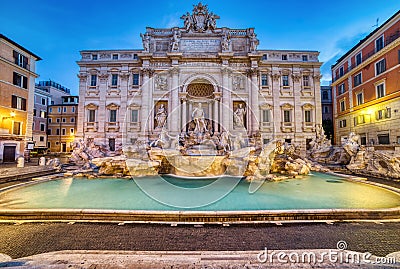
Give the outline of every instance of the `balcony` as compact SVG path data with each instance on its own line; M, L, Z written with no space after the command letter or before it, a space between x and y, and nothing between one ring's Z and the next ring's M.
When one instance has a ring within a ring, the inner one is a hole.
M281 125L281 131L286 133L290 132L294 132L294 123L292 122L282 122Z
M262 95L267 96L271 96L272 94L272 89L268 86L261 86L260 90Z
M119 132L120 126L119 122L106 122L105 129L106 132Z
M273 130L273 123L271 122L261 122L261 130L265 131L269 131L272 132Z
M98 122L85 122L84 126L85 132L97 132L98 130Z
M353 69L360 65L360 64L364 62L375 54L381 50L379 50L374 49L372 50L364 55L363 55L361 63L357 65L352 66L351 64L346 70L345 68L343 73L338 75L338 76L333 77L332 82L334 82L336 81L348 73ZM386 47L400 36L400 31L398 31L394 34L386 38L385 43L382 49Z
M86 96L90 97L91 96L99 96L99 92L100 92L98 88L98 86L89 86L86 91Z
M140 127L140 122L129 122L127 125L127 130L128 132L133 131L139 131L141 126Z
M293 94L293 92L290 86L281 86L281 88L280 92L281 96L292 96Z
M302 96L312 96L314 95L313 90L310 86L302 86L301 92Z
M302 128L304 132L315 132L315 122L303 122L303 124Z
M107 91L107 95L110 96L119 96L121 92L121 90L117 87L119 86L117 86L113 85L115 86L110 86L108 90Z

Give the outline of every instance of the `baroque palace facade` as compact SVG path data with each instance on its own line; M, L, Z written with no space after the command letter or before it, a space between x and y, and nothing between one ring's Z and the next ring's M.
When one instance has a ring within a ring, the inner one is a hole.
M207 5L199 4L194 7L192 15L188 12L180 18L184 20L184 27L175 27L166 29L146 28L146 32L142 34L143 50L89 50L81 51L82 58L78 63L80 70L78 76L80 80L77 139L92 139L96 142L107 145L111 151L123 143L129 144L139 140L149 142L157 138L163 129L173 136L192 131L202 125L195 123L200 113L205 117L203 129L215 133L228 132L232 134L261 135L261 139L265 144L275 139L280 139L306 147L307 142L314 138L316 126L321 124L320 65L317 51L269 50L256 49L259 43L253 28L242 29L218 28L215 21L220 18L208 10Z

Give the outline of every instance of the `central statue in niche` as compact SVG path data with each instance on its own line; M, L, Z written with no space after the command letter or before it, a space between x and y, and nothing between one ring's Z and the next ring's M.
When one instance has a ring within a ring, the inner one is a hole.
M204 112L202 108L202 104L198 102L198 106L193 109L192 116L195 126L194 132L197 133L203 133L207 132L207 128L206 126Z

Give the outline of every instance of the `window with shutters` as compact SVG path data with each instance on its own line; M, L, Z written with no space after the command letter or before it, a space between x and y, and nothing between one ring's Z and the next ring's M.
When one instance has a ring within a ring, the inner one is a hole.
M12 106L10 107L21 110L26 111L26 99L18 96L12 95Z
M22 123L20 122L18 122L14 121L13 126L13 134L16 135L21 135L21 127Z
M27 89L28 87L28 82L27 77L15 72L13 72L13 84L16 86Z
M354 85L355 87L361 84L362 82L362 74L360 73L354 76Z
M14 63L23 68L28 69L29 69L28 60L29 59L18 52L17 51L13 51L13 53Z
M381 120L391 118L391 108L386 108L384 109L383 109L376 111L376 120Z
M383 59L381 60L375 64L375 69L376 75L378 75L386 71L386 61L387 60Z

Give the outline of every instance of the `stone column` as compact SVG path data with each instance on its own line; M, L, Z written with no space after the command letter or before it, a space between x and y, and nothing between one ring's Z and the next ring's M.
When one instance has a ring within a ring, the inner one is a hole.
M118 113L118 117L120 126L120 130L119 135L122 136L120 142L126 143L130 143L130 137L127 132L127 125L128 127L130 121L130 117L127 113L128 99L129 75L129 71L127 65L126 67L124 66L123 68L125 72L121 72L119 76L120 76L120 86L119 86L121 91L120 94L120 107Z
M293 119L292 121L294 124L295 132L295 136L299 136L302 137L302 129L304 121L303 109L302 108L300 102L302 88L301 83L301 75L299 70L297 69L295 73L292 73L292 91L294 99L293 105L294 103L293 116L292 114Z
M173 135L178 133L179 129L179 114L180 116L179 109L179 86L178 82L179 68L175 67L173 67L170 72L171 72L172 83L171 87L170 96L171 103L170 104L171 108L170 110L171 112L169 116L168 114L168 121L170 121L170 125L169 125L171 129L169 130Z
M217 131L218 131L219 117L219 105L218 98L215 98L214 101L213 105L214 111L213 115L214 125L214 130Z
M106 107L107 95L109 80L108 82L109 77L109 73L108 72L107 67L101 67L101 70L99 76L98 74L99 84L98 82L99 88L99 108L97 112L96 118L96 122L98 122L98 131L96 137L101 140L96 142L100 142L106 144L104 145L108 145L107 133L105 129L106 125L106 123L109 119L108 120L109 115L106 115L108 111Z
M182 98L182 115L181 120L182 118L181 125L181 130L187 131L185 130L187 129L184 129L186 125L187 121L187 105L186 98Z
M142 70L143 80L141 92L142 92L141 105L142 103L141 114L141 130L142 134L148 135L150 130L149 121L152 120L152 115L149 115L150 111L151 113L151 108L149 105L151 100L149 100L150 98L150 90L149 79L151 72L152 74L152 69L148 68L143 68Z
M248 113L251 113L251 125L247 128L249 128L249 133L253 134L254 133L258 130L259 130L259 100L259 89L258 85L257 74L258 74L257 69L250 69L249 71L251 78L251 111L247 105L247 109Z
M230 131L232 131L233 123L233 116L232 107L231 94L228 83L229 75L229 69L225 67L226 68L222 68L222 85L223 89L222 100L222 110L221 108L222 116L222 124L224 128Z
M78 74L79 82L79 102L78 106L77 127L77 132L75 137L79 142L79 139L86 139L84 136L84 128L86 121L85 100L86 94L87 80L89 75L87 73L83 72Z
M315 99L315 122L317 126L318 124L322 125L322 115L321 96L321 91L320 80L322 77L322 75L321 74L317 74L313 76Z
M280 136L281 132L281 125L283 121L283 119L280 101L280 84L281 76L279 72L277 67L273 67L274 70L271 76L272 78L272 90L271 88L273 98L273 102L272 121L274 130L274 134Z

